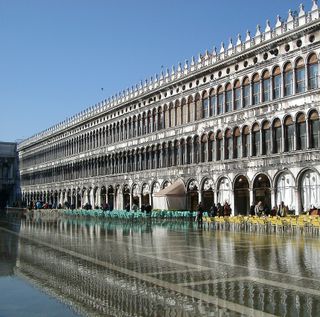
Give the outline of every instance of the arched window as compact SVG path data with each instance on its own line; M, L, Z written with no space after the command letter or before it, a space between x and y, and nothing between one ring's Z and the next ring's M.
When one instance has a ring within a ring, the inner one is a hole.
M194 163L196 164L200 162L200 141L199 136L195 136L194 139Z
M209 133L208 140L208 161L213 161L215 160L215 156L214 153L215 155L214 148L215 150L214 135L211 131L211 133Z
M157 110L155 109L153 109L152 114L152 132L156 132L157 128Z
M308 87L309 89L313 89L318 88L318 60L316 54L315 55L314 53L310 55L308 59Z
M186 161L185 158L185 141L183 138L180 142L180 150L181 154L180 161L180 165L184 165Z
M158 110L158 130L160 130L164 128L164 117L163 112L161 107L159 107Z
M250 78L246 77L243 82L243 107L246 107L250 105L250 84L249 79Z
M262 79L262 94L263 102L267 102L270 101L270 74L268 70L267 70L263 72Z
M179 141L176 140L174 143L174 148L173 163L172 165L176 165L180 164L180 156L179 145Z
M191 164L192 162L192 140L190 136L187 140L187 164Z
M232 137L231 130L229 129L227 129L225 133L225 154L224 159L228 159L232 158Z
M208 140L207 135L203 135L201 139L201 162L206 162L207 160L207 144Z
M234 85L234 110L237 110L241 108L241 92L240 81L238 80L237 79Z
M186 116L187 120L186 122L188 123L192 120L194 120L193 116L191 116L192 112L194 108L194 105L193 98L191 95L188 99L188 104Z
M252 97L253 105L256 105L260 103L260 79L258 74L256 74L253 76L252 93Z
M138 116L138 122L137 123L138 127L137 125L137 130L138 136L140 136L142 131L141 124L141 115Z
M228 112L232 110L232 88L230 83L229 82L226 86L225 91L225 112Z
M242 139L242 143L243 157L248 157L250 153L250 134L249 128L250 127L246 126L243 128Z
M320 141L320 131L319 118L319 114L315 110L311 112L309 116L309 125L310 143L310 147L313 148L318 148L320 144L319 139Z
M300 150L305 150L307 147L307 143L306 124L306 119L304 114L302 113L300 113L297 117L297 124L296 128L297 136L297 149Z
M165 129L170 127L170 114L168 106L165 103L163 110L164 108L164 114L163 112L164 118L164 126L163 128Z
M181 116L182 124L188 123L187 122L187 116L188 112L186 102L186 101L183 97L181 104Z
M275 119L273 123L273 152L275 153L279 153L281 150L282 137L281 122L279 119Z
M162 155L162 167L164 168L168 166L167 163L167 146L165 142L164 144L163 142L161 151Z
M291 96L293 93L293 72L291 63L287 63L284 68L284 96Z
M218 89L217 94L217 115L219 115L223 113L224 99L224 95L223 88L221 85Z
M262 154L265 155L269 155L271 152L271 140L270 127L270 123L271 122L267 121L263 123L262 128Z
M296 77L295 75L296 85L296 93L301 93L305 91L305 67L304 62L302 58L299 58L296 62L295 67Z
M167 155L168 164L167 166L169 167L173 165L173 157L172 146L172 142L170 141L168 142Z
M202 117L202 110L201 99L199 94L197 94L195 98L195 120L200 120Z
M143 135L147 133L147 118L146 113L143 113L142 122L142 133Z
M233 158L240 158L242 146L241 143L241 137L240 130L238 127L234 129L233 136Z
M210 114L208 115L213 116L215 115L216 103L216 99L215 90L213 89L211 89L210 94Z
M260 128L258 124L256 122L253 126L252 131L252 156L258 156L260 153Z
M281 96L281 74L280 67L278 66L276 66L273 71L273 99L279 99Z
M145 132L150 133L152 132L152 120L151 111L149 111L147 117L147 131Z
M294 146L294 126L293 121L291 116L287 116L284 123L284 150L285 152L290 151L292 151Z
M222 159L222 151L223 143L222 145L223 137L222 133L220 130L217 134L216 143L217 149L216 154L217 152L216 160L219 161Z
M178 99L175 103L175 110L176 126L182 125L181 124L181 108L179 100Z
M151 169L155 169L156 167L156 160L157 158L156 153L156 149L155 145L153 145L151 151Z
M157 145L156 156L156 168L160 168L161 158L161 145L159 144Z
M209 116L209 97L207 93L208 92L204 92L202 99L202 117L204 118L208 118Z
M170 103L169 107L169 111L170 115L169 118L169 127L175 127L175 114L174 107L172 103Z

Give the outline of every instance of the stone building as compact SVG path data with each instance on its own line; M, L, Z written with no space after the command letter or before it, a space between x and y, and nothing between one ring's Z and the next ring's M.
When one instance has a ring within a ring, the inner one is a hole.
M19 201L20 197L19 181L18 164L17 144L10 142L0 142L0 211L7 206L11 206Z
M319 83L320 23L317 1L312 1L311 11L305 11L303 5L295 12L290 11L285 21L278 17L273 28L267 20L264 31L258 25L255 34L247 33L243 40L239 34L234 43L231 39L227 45L222 44L219 50L214 49L175 67L118 94L20 143L18 147L20 163L22 195L25 201L40 200L63 205L66 201L79 207L87 203L99 206L107 202L112 208L123 209L126 204L150 204L157 209L156 198L165 189L164 199L172 200L168 186L176 190L180 187L179 198L183 200L185 209L193 209L201 200L207 209L214 203L230 202L233 214L246 214L252 202L262 201L268 207L279 205L282 200L294 213L299 213L313 206L320 207L320 150L319 117L320 106Z

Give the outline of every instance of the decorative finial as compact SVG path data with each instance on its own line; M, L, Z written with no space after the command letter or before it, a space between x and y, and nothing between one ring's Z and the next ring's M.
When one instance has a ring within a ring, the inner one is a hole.
M232 38L229 38L229 40L228 49L232 49L233 45Z
M195 65L195 61L194 56L192 56L191 61L191 66L194 66Z
M261 35L261 28L259 24L256 26L256 34L255 35L256 37Z
M275 26L276 28L281 27L282 24L281 19L279 15L277 15L276 24Z
M217 51L215 46L213 47L212 56L216 56L217 55Z
M237 36L237 40L236 44L237 46L242 44L241 36L239 32Z
M249 41L251 40L251 38L250 31L248 30L247 30L246 35L246 39L244 40Z
M221 42L220 53L223 53L225 51L224 46L224 42Z
M184 64L184 68L185 70L188 69L188 60L186 59Z
M198 55L198 63L201 63L202 59L202 57L200 53Z
M318 7L317 0L312 0L312 6L311 10L314 11L318 9Z
M305 6L301 3L299 7L300 8L299 13L299 17L306 15L305 14L304 7Z
M292 11L293 10L289 9L288 14L287 22L291 22L293 19Z
M177 71L180 73L182 70L181 62L178 63L178 67Z
M265 32L270 32L271 30L270 21L268 20L266 20L266 25Z

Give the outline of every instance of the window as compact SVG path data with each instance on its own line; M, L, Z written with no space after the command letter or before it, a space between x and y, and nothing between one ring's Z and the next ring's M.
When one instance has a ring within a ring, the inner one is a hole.
M271 152L271 142L270 127L270 123L267 121L266 123L265 121L262 127L262 154L265 155L269 155Z
M249 80L250 79L246 78L245 79L243 82L243 107L246 107L250 105L250 85Z
M228 112L232 110L232 90L230 82L229 85L228 83L226 87L225 98L225 112Z
M250 134L248 126L245 126L243 129L242 139L243 151L243 157L247 157L249 156L250 140Z
M240 158L242 146L241 143L240 130L239 128L235 128L233 135L233 158Z
M313 89L318 88L318 60L316 54L311 54L308 59L308 87L309 89Z
M208 161L214 161L215 159L215 157L214 153L215 155L214 148L215 144L214 139L214 134L212 133L209 134L208 149Z
M299 58L296 63L296 93L301 93L305 91L305 66L302 58Z
M200 120L202 117L202 108L200 96L201 95L197 94L195 100L195 120Z
M158 130L159 130L163 129L164 125L164 118L163 113L161 108L158 108Z
M312 111L309 117L309 122L310 140L310 147L313 148L318 148L320 144L319 142L320 138L320 131L319 116L317 112L318 111Z
M302 113L297 116L297 131L296 129L297 135L297 149L299 150L303 150L307 148L307 143L306 126L306 122L305 115Z
M204 118L208 118L209 116L209 98L207 93L206 91L203 95L202 104L202 117Z
M269 71L265 71L263 74L262 79L262 94L263 102L267 102L270 101L270 76Z
M220 130L217 135L216 146L217 146L217 150L216 154L217 152L216 160L219 161L221 160L222 148L222 142L223 138L222 133Z
M237 80L234 85L234 110L237 110L241 108L241 91L240 82L241 81Z
M192 162L192 140L193 139L189 138L187 140L187 164L191 164Z
M223 88L221 87L218 88L217 103L217 115L219 115L223 113L224 99L224 97Z
M201 141L201 162L206 162L207 160L207 143L208 139L206 135L203 135Z
M258 124L254 124L253 128L252 129L252 156L258 156L260 153L260 128Z
M186 101L185 99L182 99L181 106L181 116L182 124L188 123L187 122L187 115L188 113Z
M293 93L293 72L291 63L287 63L284 68L284 96L291 96Z
M260 103L260 82L259 75L257 74L255 74L253 78L253 85L252 90L253 100L253 105L256 105Z
M196 163L196 164L200 162L199 153L200 155L199 149L200 145L200 141L198 136L197 135L194 139L194 163Z
M293 150L294 142L294 126L293 121L291 116L289 116L285 119L284 128L284 142L285 140L284 146L285 144L284 151L286 152L291 151Z
M280 67L278 66L276 66L273 71L273 99L279 99L281 96L281 76Z
M273 152L275 153L279 153L281 150L281 144L282 134L281 127L281 123L279 119L275 119L273 125Z
M224 159L228 159L232 158L232 139L231 130L227 129L225 133L225 155Z
M215 115L216 103L216 98L214 89L213 88L210 92L210 116L214 116Z

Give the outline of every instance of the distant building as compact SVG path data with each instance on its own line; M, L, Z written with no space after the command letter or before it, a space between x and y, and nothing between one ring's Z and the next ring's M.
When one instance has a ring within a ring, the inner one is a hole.
M107 203L114 208L121 209L128 204L151 204L155 208L161 208L168 202L168 209L178 196L180 208L194 209L200 200L208 210L213 202L230 203L233 214L247 214L250 203L261 201L270 208L283 202L296 214L307 210L313 205L320 208L320 148L319 115L320 107L319 78L320 28L319 9L316 1L312 1L312 9L306 13L302 4L297 12L290 11L285 20L278 19L272 28L268 20L263 31L258 25L255 34L247 33L244 39L238 36L236 40L213 50L152 78L90 108L20 143L18 147L21 171L22 193L25 201L40 200L55 204L67 202L78 207L88 203L94 206ZM160 192L169 185L177 193L175 198L170 188Z
M20 188L18 168L18 161L17 144L8 142L0 142L0 210L7 206L11 206L18 202L20 195Z

